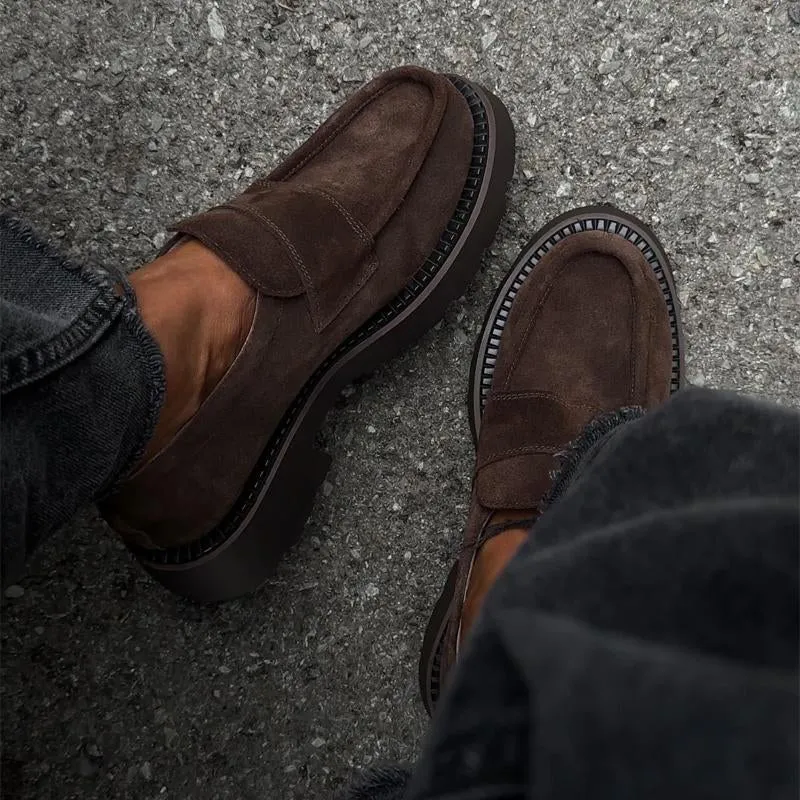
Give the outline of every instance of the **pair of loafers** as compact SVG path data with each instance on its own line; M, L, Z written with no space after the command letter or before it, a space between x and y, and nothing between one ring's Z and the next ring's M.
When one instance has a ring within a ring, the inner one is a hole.
M406 348L440 319L449 303L464 293L500 223L514 166L515 138L510 116L498 98L477 83L408 66L380 75L352 96L310 138L271 173L228 202L175 224L169 247L189 236L201 241L257 291L256 309L249 336L227 374L169 445L125 480L100 509L150 574L173 591L204 603L229 599L256 589L300 534L331 458L315 446L315 435L343 387ZM670 267L660 244L643 224L608 206L577 210L547 225L526 246L493 300L475 350L467 402L478 455L465 543L427 628L419 676L426 705L432 709L457 653L461 610L472 562L497 510L535 509L549 485L555 457L594 415L621 407L657 405L681 384L682 343Z

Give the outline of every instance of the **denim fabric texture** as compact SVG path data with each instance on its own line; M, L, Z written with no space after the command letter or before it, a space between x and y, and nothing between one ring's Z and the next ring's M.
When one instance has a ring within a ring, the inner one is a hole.
M345 796L353 800L492 800L535 796L543 800L673 800L677 797L791 799L798 796L798 540L800 536L800 417L796 412L732 394L690 388L647 416L629 409L596 421L567 452L544 515L489 595L438 709L415 771L385 767L369 772ZM135 300L123 277L70 265L17 220L0 215L2 434L2 570L5 581L16 573L35 544L79 508L110 489L135 463L154 428L164 391L163 357L136 312Z
M406 788L398 789L396 772L383 784L378 773L366 777L353 798L421 800L496 800L508 798L639 800L766 797L789 800L798 797L798 539L800 535L800 417L798 413L732 394L687 388L658 410L638 419L635 413L616 416L619 426L608 434L609 416L582 435L583 461L576 442L563 467L573 475L567 487L557 478L558 495L491 592L437 711L423 753Z
M134 297L123 276L69 264L25 224L4 213L0 217L0 380L2 392L0 451L2 455L2 548L0 555L4 583L18 575L28 554L44 536L69 519L79 508L100 495L129 470L143 450L157 419L164 391L162 354L138 316Z

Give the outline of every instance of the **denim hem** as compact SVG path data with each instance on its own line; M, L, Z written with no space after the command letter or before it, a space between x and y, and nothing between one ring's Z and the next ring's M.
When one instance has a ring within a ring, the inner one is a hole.
M47 243L39 238L32 228L24 222L5 212L0 215L0 228L4 228L67 270L76 273L84 283L97 289L98 293L80 315L56 335L45 341L37 341L35 345L17 353L4 357L0 366L0 381L3 395L46 376L83 353L99 340L125 307L125 298L117 294L114 283L104 272L71 263Z
M368 769L342 794L338 795L339 800L402 800L411 777L411 769L404 765L385 765Z
M138 313L136 296L126 275L117 269L81 266L68 260L50 244L39 237L30 225L6 212L0 214L0 233L12 236L68 272L72 273L85 285L90 296L80 313L52 337L38 340L32 345L10 355L4 353L0 370L3 396L47 377L85 355L118 325L123 337L121 344L131 349L143 383L146 408L143 424L129 455L102 492L129 474L141 458L157 423L166 388L163 355Z
M126 301L126 309L123 315L123 321L141 351L141 363L148 389L147 406L147 415L139 440L133 449L127 463L123 465L118 475L104 495L110 494L116 486L131 474L141 459L157 423L166 391L166 380L163 354L139 315L135 296L126 278L124 278Z
M586 425L578 437L563 451L556 456L560 467L552 473L553 484L539 506L542 513L557 501L563 495L579 474L585 464L590 460L590 456L601 448L608 438L619 426L642 417L646 412L639 406L624 408L598 416Z

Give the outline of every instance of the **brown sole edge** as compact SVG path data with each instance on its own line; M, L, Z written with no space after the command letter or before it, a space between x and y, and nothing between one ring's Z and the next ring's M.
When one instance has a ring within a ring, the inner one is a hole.
M435 688L440 685L442 680L441 669L441 645L447 624L454 611L455 592L458 566L457 561L451 569L441 593L435 605L426 629L423 641L419 663L418 676L421 698L428 714L432 714L435 701L433 695Z
M685 355L682 322L671 265L662 245L652 230L638 219L609 205L597 205L572 210L553 219L536 232L523 248L498 288L490 304L474 349L469 380L468 404L473 441L477 445L480 423L481 400L479 374L479 366L492 325L497 316L502 300L507 294L515 278L539 246L555 232L580 218L598 215L615 220L635 229L655 251L667 284L667 289L674 307L675 331L673 359L678 363L677 385L680 389L685 383L684 363ZM420 692L426 709L430 715L437 701L433 694L435 681L441 686L445 677L440 672L442 638L455 600L455 564L438 599L426 629L419 665Z
M217 602L242 596L257 589L272 572L280 558L301 536L316 494L330 466L330 456L315 447L315 436L346 385L369 373L417 340L440 320L448 304L462 295L479 267L482 255L493 239L504 212L507 187L514 173L515 137L509 114L499 99L479 85L464 81L479 97L485 109L489 134L489 151L478 197L466 226L455 247L424 291L403 311L373 335L355 346L322 377L298 414L275 459L268 476L235 532L216 548L197 559L181 563L156 563L136 554L146 571L169 590L198 602ZM280 536L268 535L267 531L280 531Z

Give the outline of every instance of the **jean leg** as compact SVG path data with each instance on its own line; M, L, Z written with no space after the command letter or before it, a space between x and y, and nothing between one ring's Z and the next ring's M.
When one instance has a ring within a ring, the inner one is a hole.
M598 798L751 797L795 798L798 790L798 539L800 535L800 418L797 413L735 395L687 389L656 412L623 425L586 450L590 457L535 526L531 537L493 589L434 719L432 730L406 798Z
M66 521L77 509L100 495L131 467L144 448L157 419L165 386L161 353L137 314L134 298L123 277L71 265L37 237L26 225L4 214L0 218L0 310L3 314L0 329L2 384L2 523L1 558L4 583L18 574L28 554L45 535Z

